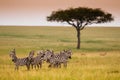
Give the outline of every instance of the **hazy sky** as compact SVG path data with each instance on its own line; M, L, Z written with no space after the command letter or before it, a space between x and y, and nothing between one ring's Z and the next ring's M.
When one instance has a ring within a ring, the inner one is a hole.
M39 25L37 26L42 25L46 26L46 25L50 26L55 25L53 26L58 25L62 25L62 26L66 24L64 23L59 23L59 24L52 22L47 22L45 17L50 15L52 11L55 11L59 9L66 9L72 7L87 7L96 8L100 8L105 11L108 12L112 13L115 19L115 21L111 23L107 24L102 24L104 27L104 25L115 26L120 26L120 0L0 0L0 25Z

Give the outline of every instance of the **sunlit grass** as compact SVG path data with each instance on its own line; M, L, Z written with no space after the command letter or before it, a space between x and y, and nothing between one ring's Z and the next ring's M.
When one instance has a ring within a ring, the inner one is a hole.
M0 80L119 80L120 78L120 32L120 28L85 28L81 33L81 49L79 50L76 49L76 32L74 28L68 27L0 27ZM67 69L62 66L62 68L56 69L52 68L48 68L48 64L47 63L43 63L43 65L42 69L35 69L28 71L27 70L25 66L21 67L20 67L19 71L15 71L14 68L14 64L11 60L9 56L9 51L14 48L16 48L16 53L18 57L24 57L28 56L29 52L29 51L33 50L38 51L36 50L47 49L51 49L55 51L56 52L58 52L64 49L72 49L73 52L72 59L69 60ZM103 54L106 53L105 55L100 55Z
M25 66L21 67L20 67L19 71L15 71L14 68L14 66L12 62L9 58L10 57L6 55L2 57L1 55L0 57L1 61L3 61L4 62L0 62L1 63L0 68L1 75L0 76L0 80L18 80L49 80L47 79L52 80L79 80L77 79L83 80L87 79L88 80L96 80L94 79L101 80L109 80L107 79L112 80L119 80L120 76L120 63L119 65L120 57L120 53L118 52L110 52L108 53L104 56L100 56L100 53L98 52L91 53L87 52L89 53L85 53L85 55L81 55L81 53L74 53L71 60L69 60L68 66L67 68L61 67L63 68L53 69L55 68L50 68L46 67L49 65L47 63L43 63L43 67L40 69L35 69L28 71L27 70ZM22 54L21 56L23 56Z

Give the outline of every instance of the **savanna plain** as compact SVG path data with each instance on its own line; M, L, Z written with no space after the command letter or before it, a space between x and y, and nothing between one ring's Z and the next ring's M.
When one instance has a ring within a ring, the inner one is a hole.
M0 80L120 80L120 28L118 27L88 27L81 31L81 48L80 50L76 49L77 41L76 34L76 30L72 27L37 27L31 26L27 27L21 26L0 26ZM25 66L20 67L18 71L14 71L14 63L12 63L10 56L9 58L9 53L14 47L16 50L16 55L21 58L24 57L28 56L29 52L34 49L35 53L39 50L43 50L50 49L57 53L65 49L71 49L73 54L72 55L72 59L69 59L68 65L66 69L62 66L61 68L48 68L48 65L45 61L41 69L31 69L28 72Z

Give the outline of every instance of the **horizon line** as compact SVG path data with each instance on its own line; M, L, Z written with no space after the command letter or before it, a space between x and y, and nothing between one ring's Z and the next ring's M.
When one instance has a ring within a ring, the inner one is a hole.
M19 26L24 27L73 27L70 25L0 25L0 27L5 26L13 27L11 26L16 27L14 26L19 27L21 27ZM89 25L85 27L120 27L120 25L110 25L112 26L108 25L109 26L105 25L104 26L102 25Z
M57 26L53 25L48 26L50 25L0 25L0 27L72 27L74 26L67 25L61 26L63 25L59 26L61 25L55 25ZM88 27L120 27L120 26L85 26Z

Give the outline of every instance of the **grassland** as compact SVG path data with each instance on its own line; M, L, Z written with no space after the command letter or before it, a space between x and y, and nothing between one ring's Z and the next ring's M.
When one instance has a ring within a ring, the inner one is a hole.
M99 28L86 28L82 31L81 32L81 49L79 50L76 49L76 32L74 28L68 27L13 27L1 26L0 29L0 80L119 80L120 78L120 28L108 28L103 27ZM9 51L14 48L16 48L17 54L20 57L27 56L30 50L35 50L35 51L43 49L51 49L57 52L64 49L72 49L73 53L72 59L69 61L68 66L67 68L53 69L54 68L51 69L47 68L48 64L44 63L42 68L43 69L26 71L26 67L20 67L20 71L15 71L14 69L14 65L11 60L9 56ZM104 53L108 53L107 54L103 56Z

